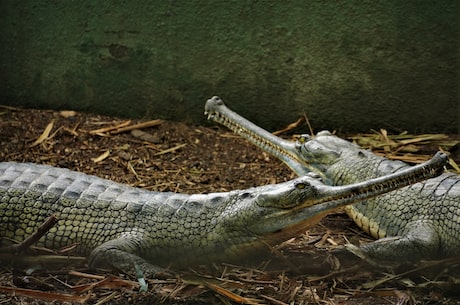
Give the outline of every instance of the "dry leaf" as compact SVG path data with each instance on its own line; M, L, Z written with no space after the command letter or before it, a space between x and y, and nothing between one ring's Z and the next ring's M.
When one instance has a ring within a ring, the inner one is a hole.
M460 168L459 166L453 159L449 158L449 163L455 171L460 174Z
M128 161L127 163L127 167L130 172L135 175L138 180L140 180L139 176L132 165L131 162Z
M95 158L90 158L92 159L94 163L98 163L106 159L110 154L110 150L106 150L104 153L99 156Z
M47 126L43 132L30 146L30 147L34 147L40 144L46 140L48 138L51 131L54 125L54 121L53 119Z
M181 148L186 146L187 145L185 142L184 144L180 144L176 146L159 152L155 153L155 157L156 156L172 152L177 150Z
M297 119L298 120L290 124L286 127L280 130L275 131L271 134L275 135L279 135L283 133L287 132L294 129L300 125L303 121L305 118L303 117L301 117Z
M216 285L209 283L204 283L206 287L207 287L213 291L225 297L230 300L239 304L249 304L253 305L258 304L257 300L242 297L228 290L217 285Z

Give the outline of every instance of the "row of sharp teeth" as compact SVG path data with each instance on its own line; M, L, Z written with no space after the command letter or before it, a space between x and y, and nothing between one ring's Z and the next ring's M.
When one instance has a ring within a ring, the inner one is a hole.
M231 130L237 134L249 140L253 141L255 145L259 146L260 148L264 148L271 153L275 155L283 156L290 159L295 161L300 162L297 158L284 150L281 149L277 146L268 141L254 133L242 127L230 119L218 112L208 112L210 113L205 112L208 116L208 120L212 120L223 125Z
M329 201L346 199L361 196L366 197L370 194L379 193L386 189L391 188L396 188L400 183L393 181L389 181L387 182L381 183L372 187L365 191L361 190L362 189L357 189L344 196L331 196L323 198L322 199L323 202L327 202ZM433 175L437 170L433 168L428 168L424 169L421 175L425 177L429 177ZM411 184L415 183L419 180L419 176L413 173L408 176L406 180Z

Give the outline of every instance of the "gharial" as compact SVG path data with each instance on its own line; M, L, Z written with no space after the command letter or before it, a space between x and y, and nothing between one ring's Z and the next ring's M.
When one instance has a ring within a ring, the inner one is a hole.
M460 175L454 173L446 172L440 176L346 207L346 211L359 227L379 240L359 246L349 244L345 246L355 254L371 262L394 261L402 262L420 259L433 259L460 255ZM210 120L220 123L281 160L300 176L312 171L321 176L325 183L333 185L345 185L404 170L411 167L407 164L400 161L394 161L381 157L350 142L336 136L327 131L320 132L314 137L303 135L294 142L277 137L228 109L219 97L215 96L206 101L205 112Z
M89 256L89 265L93 267L108 266L130 274L137 267L147 276L153 276L164 267L178 268L221 261L242 259L247 254L253 254L298 234L316 222L325 214L341 206L362 200L440 174L447 160L444 154L438 153L432 160L424 164L406 169L397 173L345 186L329 186L312 177L306 176L282 183L220 193L186 195L166 192L154 192L125 185L70 170L37 164L8 162L0 163L0 246L5 247L14 241L22 241L32 234L51 215L56 215L60 220L38 241L38 245L54 249L75 244L75 252Z

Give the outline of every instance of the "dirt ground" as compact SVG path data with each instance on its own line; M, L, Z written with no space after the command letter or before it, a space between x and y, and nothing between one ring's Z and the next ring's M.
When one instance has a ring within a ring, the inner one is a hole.
M415 263L409 266L371 266L337 250L345 243L372 241L343 213L339 212L328 216L319 224L309 231L272 249L272 255L249 265L223 264L190 268L166 279L148 279L148 292L138 292L137 279L121 274L114 274L104 270L89 270L85 264L54 264L55 255L48 258L51 263L31 273L26 271L36 267L37 263L27 267L12 266L4 256L0 268L0 304L51 304L53 299L59 302L97 304L350 304L460 304L460 259ZM285 181L296 177L282 163L223 128L211 124L205 127L165 121L153 122L155 126L123 131L123 127L142 122L81 113L0 107L0 161L32 162L68 168L149 190L194 193L220 192ZM441 140L452 153L454 160L459 163L457 135ZM431 155L442 144L426 141L426 146L412 155ZM305 125L299 128L304 132L308 130ZM118 126L111 131L106 129L114 126Z

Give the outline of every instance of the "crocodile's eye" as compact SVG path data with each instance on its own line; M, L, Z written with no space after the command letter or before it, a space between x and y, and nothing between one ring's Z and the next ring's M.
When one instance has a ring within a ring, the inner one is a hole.
M309 183L303 182L299 182L301 183L298 183L295 185L296 189L304 189L311 186Z
M298 142L301 144L303 144L311 140L311 136L307 134L303 134L298 138Z

